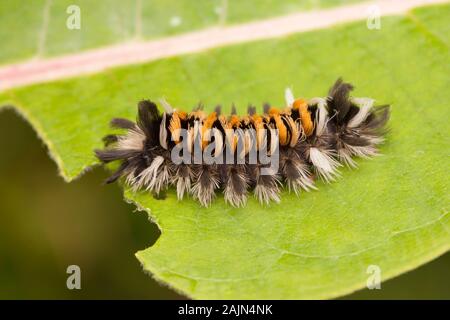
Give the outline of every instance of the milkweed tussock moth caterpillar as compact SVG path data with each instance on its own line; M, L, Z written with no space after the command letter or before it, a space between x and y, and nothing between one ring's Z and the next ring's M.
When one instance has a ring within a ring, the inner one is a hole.
M116 118L111 121L111 127L127 130L123 133L105 136L106 149L94 151L103 164L117 160L121 162L119 167L105 182L112 183L121 177L135 190L144 189L157 194L171 186L175 187L180 200L189 195L198 200L202 206L209 206L218 191L222 191L226 202L235 207L245 206L250 192L263 204L280 201L280 191L284 184L289 191L299 194L301 190L308 191L315 189L315 180L320 179L329 183L339 176L339 166L357 167L353 157L370 158L378 153L377 146L382 143L389 112L389 105L374 106L374 100L369 98L356 98L349 96L353 86L338 79L324 98L296 99L289 88L285 93L286 107L281 109L265 105L263 114L258 114L255 107L249 105L247 115L237 116L234 106L230 115L222 115L220 106L208 114L200 107L188 112L172 108L166 101L161 101L164 112L160 113L155 103L148 101L139 101L137 123L126 119Z

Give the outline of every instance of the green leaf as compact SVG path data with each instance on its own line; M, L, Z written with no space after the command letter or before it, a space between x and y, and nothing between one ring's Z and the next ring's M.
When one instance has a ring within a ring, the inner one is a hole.
M292 85L296 93L305 97L324 96L335 79L340 75L357 86L354 96L368 96L392 105L391 130L382 149L383 155L371 160L360 160L358 170L343 169L342 178L330 185L319 184L319 191L303 193L300 197L284 192L281 204L264 207L252 199L244 209L230 208L219 195L211 208L205 209L192 200L177 201L174 190L170 190L164 200L156 200L150 194L125 191L125 197L149 213L163 231L155 246L136 253L145 268L158 279L193 298L329 298L342 295L366 286L368 265L380 266L382 281L414 268L442 254L450 249L449 182L449 125L447 114L450 99L448 18L450 5L419 9L403 17L383 18L381 30L368 30L365 21L279 39L223 48L142 65L114 69L101 74L14 90L0 96L0 100L15 105L33 125L49 147L64 177L69 181L96 161L91 150L102 146L101 137L109 132L108 121L113 117L135 118L135 102L142 98L156 99L164 96L173 104L188 109L201 99L210 110L217 103L228 105L235 101L243 113L248 102L259 103L267 101L281 105L285 86Z
M28 1L26 5L17 0L1 0L0 5L0 43L5 44L0 51L0 64L35 57L49 56L135 40L155 38L203 28L263 18L276 15L287 14L293 11L335 6L345 2L341 0L309 0L305 1L291 0L248 0L244 1L236 0L105 0L98 1L86 0L38 0ZM73 12L66 9L72 5L80 7L80 29L70 29L66 27L67 20ZM347 2L357 2L362 0L352 0Z

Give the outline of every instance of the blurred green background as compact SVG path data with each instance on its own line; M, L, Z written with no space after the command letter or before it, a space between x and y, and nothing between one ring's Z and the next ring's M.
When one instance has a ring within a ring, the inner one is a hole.
M68 184L58 177L55 163L49 158L45 147L28 124L12 110L2 110L0 117L0 299L104 299L185 299L181 296L144 273L133 253L153 244L160 234L155 224L148 221L146 213L135 211L134 205L124 203L119 185L101 186L108 173L101 168L95 168L76 181ZM448 273L450 264L450 252L433 262L382 284L381 290L363 290L342 298L347 299L450 299L450 278ZM67 290L66 285L66 267L73 264L80 265L82 290Z

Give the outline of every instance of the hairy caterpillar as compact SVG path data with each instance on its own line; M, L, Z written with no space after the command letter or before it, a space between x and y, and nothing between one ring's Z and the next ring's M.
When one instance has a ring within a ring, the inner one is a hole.
M383 142L386 123L389 117L389 105L373 106L374 100L367 98L354 98L349 96L353 86L338 79L325 98L295 99L290 88L285 91L286 108L280 109L264 105L264 114L257 114L255 107L249 105L247 115L237 116L234 106L230 116L222 115L220 105L214 112L207 114L199 107L189 113L172 108L167 102L161 101L165 111L161 114L153 102L141 101L138 105L138 114L136 123L126 119L116 118L111 121L111 127L126 129L126 134L111 135L105 136L106 149L95 151L98 158L104 163L117 160L122 161L119 167L105 182L110 183L121 177L135 190L144 189L157 194L170 186L175 186L179 200L188 194L205 206L210 205L217 191L222 190L226 202L235 207L245 206L250 190L263 205L271 201L280 202L280 193L283 182L289 190L297 194L302 190L308 191L316 188L314 182L318 178L331 183L339 174L339 167L344 164L351 167L356 167L354 156L368 158L377 154L377 145Z

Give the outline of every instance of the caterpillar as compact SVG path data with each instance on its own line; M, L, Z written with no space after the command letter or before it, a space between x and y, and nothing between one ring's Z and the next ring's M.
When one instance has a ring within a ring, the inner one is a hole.
M160 102L165 111L160 113L156 104L148 100L138 102L138 113L136 123L122 117L112 119L111 126L126 132L104 136L105 148L94 152L102 164L120 160L119 168L104 182L111 183L121 178L134 190L145 189L157 196L173 185L180 200L189 195L206 207L211 204L217 192L222 191L226 202L234 207L244 207L251 191L262 205L267 205L272 201L277 203L281 202L280 193L283 186L298 195L302 191L316 190L315 181L320 179L328 183L340 176L339 168L345 165L354 169L357 165L353 157L369 158L378 154L378 145L383 143L390 112L389 104L374 106L374 99L350 97L353 86L339 78L324 98L296 99L289 87L285 92L286 108L277 108L265 103L262 114L256 113L256 107L249 105L247 115L238 116L234 105L230 115L221 114L221 105L216 107L214 112L207 114L199 104L191 113L174 108L164 100Z

